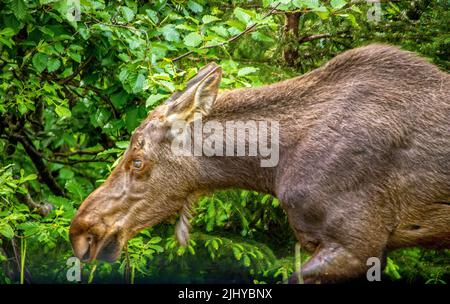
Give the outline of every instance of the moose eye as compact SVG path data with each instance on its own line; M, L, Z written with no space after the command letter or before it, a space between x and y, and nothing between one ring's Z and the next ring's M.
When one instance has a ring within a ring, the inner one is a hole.
M142 161L140 160L133 160L133 167L137 169L140 169L142 166Z

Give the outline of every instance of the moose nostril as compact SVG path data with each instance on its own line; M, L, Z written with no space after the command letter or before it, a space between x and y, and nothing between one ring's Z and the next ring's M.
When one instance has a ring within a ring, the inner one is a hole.
M89 246L87 250L84 254L80 259L82 261L88 261L90 257L90 248Z
M85 261L89 260L91 254L91 250L94 244L95 240L95 239L94 235L90 234L83 234L76 236L72 235L71 239L75 255L83 261Z
M93 241L93 236L89 234L89 235L86 236L86 240L89 246L91 246L91 245Z
M83 244L81 249L80 252L81 256L82 254L81 260L84 261L88 261L90 257L91 253L91 249L94 241L94 236L90 234L87 234L80 240Z

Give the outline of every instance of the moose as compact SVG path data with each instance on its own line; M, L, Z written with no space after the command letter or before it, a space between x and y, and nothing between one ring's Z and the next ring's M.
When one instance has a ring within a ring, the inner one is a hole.
M109 261L117 260L125 243L142 229L155 225L172 216L180 214L175 233L181 245L187 245L192 211L198 198L219 189L240 188L271 194L279 199L292 229L302 247L313 254L299 272L306 283L345 281L363 276L369 268L366 261L372 257L379 258L383 267L386 262L386 253L393 249L414 246L433 248L450 248L450 76L416 54L389 45L372 44L344 52L317 69L297 77L266 86L219 91L222 69L215 63L208 64L189 81L184 91L174 93L167 102L155 108L134 132L121 160L104 183L84 200L71 224L70 237L75 255L86 263L94 259ZM274 120L279 122L279 152L278 164L271 166L261 166L262 155L251 156L177 155L172 152L171 143L175 136L173 126L176 121L184 121L189 128L198 121L199 114L204 125L211 121L255 121Z

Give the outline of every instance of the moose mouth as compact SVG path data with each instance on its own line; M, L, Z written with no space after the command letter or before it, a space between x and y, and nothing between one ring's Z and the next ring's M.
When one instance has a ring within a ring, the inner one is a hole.
M103 240L99 241L97 245L96 245L90 240L87 248L83 255L79 257L82 262L90 262L95 259L97 260L104 261L111 263L115 261L119 258L121 251L122 246L121 245L117 234L108 237Z

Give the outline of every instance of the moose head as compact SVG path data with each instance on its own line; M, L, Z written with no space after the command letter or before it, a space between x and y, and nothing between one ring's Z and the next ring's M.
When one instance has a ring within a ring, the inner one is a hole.
M179 121L191 122L198 113L206 117L211 110L218 93L222 71L218 65L210 63L198 72L196 76L188 82L187 87L184 91L174 93L168 101L151 112L145 121L134 131L128 147L119 163L104 183L87 197L80 207L71 224L70 231L70 239L76 256L86 262L95 259L111 261L118 259L122 248L127 241L142 229L155 225L179 212L183 213L176 229L177 237L181 244L185 245L188 237L189 213L192 204L198 197L202 175L198 173L201 169L195 157L176 156L171 150L171 144L173 124Z

